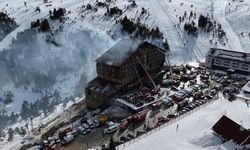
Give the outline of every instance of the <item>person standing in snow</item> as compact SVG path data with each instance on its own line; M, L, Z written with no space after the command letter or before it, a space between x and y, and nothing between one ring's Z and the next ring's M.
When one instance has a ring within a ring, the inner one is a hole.
M249 107L249 101L248 103L247 99L245 99L245 104L246 102L247 107Z
M176 133L178 131L179 125L177 123L176 129Z

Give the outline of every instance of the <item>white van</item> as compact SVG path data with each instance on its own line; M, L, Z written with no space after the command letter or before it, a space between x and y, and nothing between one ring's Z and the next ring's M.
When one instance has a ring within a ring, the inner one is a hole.
M116 123L115 124L105 129L104 130L104 134L109 134L117 130L117 129L119 125L120 124Z
M63 142L62 140L62 144L67 144L72 141L74 140L74 136L71 134L69 134L65 136Z

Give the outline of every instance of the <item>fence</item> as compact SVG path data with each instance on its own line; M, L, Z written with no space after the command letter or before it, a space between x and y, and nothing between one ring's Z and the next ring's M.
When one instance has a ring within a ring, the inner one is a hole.
M215 102L216 98L217 99L219 98L215 96L212 100L208 101L205 103L197 107L196 108L189 111L173 119L172 119L168 122L147 132L135 138L120 145L115 148L118 150L122 150L127 147L140 140L141 139L146 137L160 130L165 127L170 125L178 121L179 120L184 118L195 112L196 112L201 109L205 107L214 102Z

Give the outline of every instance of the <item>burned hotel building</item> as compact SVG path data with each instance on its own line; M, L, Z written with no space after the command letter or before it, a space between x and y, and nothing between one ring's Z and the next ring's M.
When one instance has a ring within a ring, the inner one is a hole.
M134 41L127 39L122 39L96 60L97 77L88 83L85 89L86 103L88 108L96 108L99 106L108 105L109 103L110 97L114 96L117 92L122 91L132 84L139 80L140 77L145 76L145 71L150 72L148 73L158 72L161 70L165 61L165 55L166 51L148 42L142 42Z

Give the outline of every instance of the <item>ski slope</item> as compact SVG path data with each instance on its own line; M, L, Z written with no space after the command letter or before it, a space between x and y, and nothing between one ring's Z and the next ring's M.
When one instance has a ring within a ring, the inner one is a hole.
M232 50L237 51L243 52L244 51L241 46L240 40L239 39L236 35L231 26L228 22L226 18L226 7L228 2L224 0L215 0L214 3L214 14L213 14L221 24L223 29L226 31L227 36L229 45Z
M181 36L181 33L177 30L176 23L171 18L171 17L166 10L161 4L159 0L155 1L156 0L152 0L148 1L150 2L151 9L153 16L154 19L155 17L157 24L158 22L159 27L164 34L165 37L167 37L169 44L171 50L175 50L171 53L171 57L175 58L176 61L171 63L187 63L187 61L186 59L192 60L193 59L191 55L187 49L183 46L183 40Z

